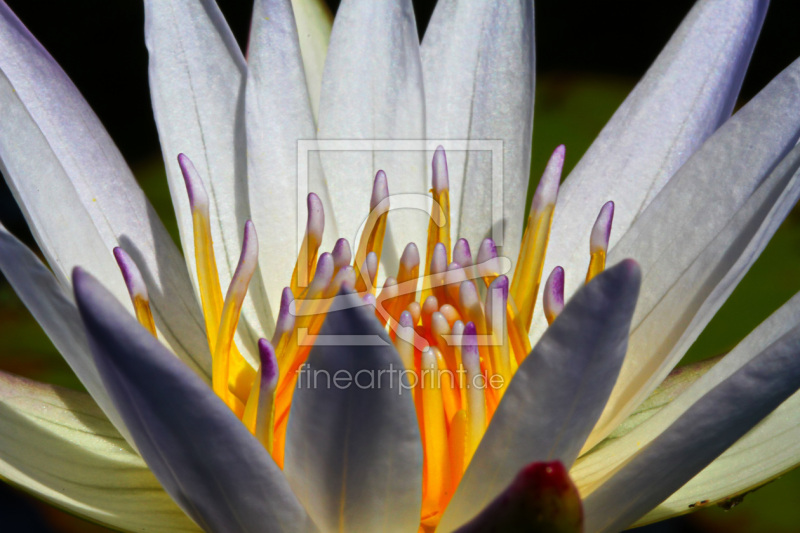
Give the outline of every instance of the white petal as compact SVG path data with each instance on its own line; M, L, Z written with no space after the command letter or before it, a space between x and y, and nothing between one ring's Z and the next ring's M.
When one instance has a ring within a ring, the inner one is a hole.
M617 469L593 492L584 499L586 531L617 531L632 524L681 487L795 392L800 385L800 359L796 356L800 341L800 327L797 322L799 306L795 303L791 319L778 324L768 320L765 331L757 332L743 342L744 347L738 348L701 378L684 393L685 401L680 397L640 427L664 427L664 420L673 420L665 430ZM762 351L749 352L770 341L775 336L779 337Z
M441 527L448 532L474 516L505 489L523 467L531 462L559 460L567 469L574 462L583 443L594 425L613 386L627 348L627 336L638 293L641 274L635 262L627 261L603 273L575 295L518 370L502 400L442 520Z
M694 510L697 502L707 501L708 506L726 501L735 496L740 495L775 478L797 466L800 461L800 425L797 420L797 414L800 410L800 393L796 393L777 409L679 490L636 523L641 524L658 521Z
M676 364L758 257L777 228L797 200L800 189L797 171L800 166L800 147L784 158L800 136L800 63L799 59L723 126L681 169L640 217L609 255L611 261L630 256L639 261L645 274L640 299L632 327L629 354L606 410L587 446L597 443L652 391Z
M260 235L267 239L269 245L260 247L259 268L271 304L273 316L277 316L281 290L289 284L301 242L298 238L298 219L301 231L305 229L306 199L298 197L298 185L302 179L309 192L315 192L322 200L328 214L326 231L328 247L323 243L323 249L330 249L337 234L324 181L320 171L317 152L298 153L298 140L314 140L316 131L310 107L297 33L289 0L258 0L255 4L250 36L246 96L248 186L252 218ZM298 156L313 160L316 165L309 165L309 175L299 176Z
M176 157L182 152L191 159L198 171L209 197L212 236L223 292L231 279L241 250L243 227L249 216L245 128L244 123L244 91L246 67L241 51L214 0L146 0L145 5L145 35L149 56L149 75L151 98L184 253L191 277L197 287L197 278L191 214L184 181ZM256 277L245 301L238 331L244 337L236 343L256 361L256 331L272 328L272 321L259 281Z
M323 77L320 104L319 139L360 140L395 139L424 140L424 97L418 38L411 0L389 0L381 3L370 0L344 0L340 6L335 19ZM356 232L368 214L373 179L378 169L387 172L391 194L404 193L425 194L428 189L425 170L429 161L423 151L346 152L340 151L322 151L321 156L340 236L357 243ZM389 265L397 265L402 249L407 242L424 238L428 216L416 210L405 209L389 214L383 260Z
M456 223L454 235L465 238L475 245L489 234L494 218L503 222L502 254L514 261L517 257L525 215L525 202L529 179L533 115L535 71L533 2L523 0L480 0L465 2L442 0L437 5L423 39L422 54L426 103L426 135L428 139L503 140L502 196L502 213L497 213L493 204L492 161L490 153L447 151L450 176L452 218Z
M265 523L283 532L315 531L313 525L292 492L284 476L263 446L209 387L177 360L144 328L125 312L97 280L79 269L73 275L77 303L101 377L132 435L142 456L161 484L185 512L207 531L242 532L263 530Z
M176 506L141 459L128 445L88 395L0 373L0 475L5 480L56 506L75 514L114 528L129 531L150 531L163 533L184 532L200 532L199 528Z
M129 297L111 251L116 246L122 246L137 263L150 289L152 307L160 334L175 352L195 360L200 368L210 368L210 356L205 342L202 317L180 254L102 125L67 76L4 3L0 5L0 114L4 118L0 132L0 167L45 257L62 285L69 287L72 267L82 264L105 283L121 302L129 302Z
M762 24L768 2L761 0L737 0L725 2L702 0L695 5L645 76L620 107L566 180L559 194L544 271L549 272L557 265L562 265L567 271L567 298L579 286L588 265L588 243L594 217L605 201L614 200L616 209L611 237L611 248L620 239L677 170L730 115L736 102L740 86ZM533 339L538 338L547 325L542 311L535 314Z
M27 247L0 225L0 270L74 372L117 429L123 434L129 443L133 442L119 414L113 404L101 380L91 354L78 311L70 296L57 281L52 274Z
M322 531L416 531L419 527L422 493L422 450L417 420L402 361L369 307L363 307L356 297L341 295L338 300L351 307L328 314L319 338L299 376L293 399L287 431L285 472L294 490ZM349 378L349 385L344 385L328 379Z
M322 76L331 30L333 18L327 5L323 0L291 0L292 7L296 24L308 92L315 121L318 116ZM252 64L254 57L250 55L248 64Z
M584 497L596 490L613 472L627 461L643 447L651 442L708 392L728 378L782 337L792 331L800 322L800 293L773 314L733 349L730 353L694 382L682 393L672 400L645 422L638 425L623 436L611 442L605 441L602 448L581 457L571 473L572 477ZM746 396L741 401L746 402Z

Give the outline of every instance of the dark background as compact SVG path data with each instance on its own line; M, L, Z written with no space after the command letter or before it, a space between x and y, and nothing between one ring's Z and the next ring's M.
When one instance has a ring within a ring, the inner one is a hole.
M581 1L571 0L541 0L536 2L537 80L536 118L534 122L534 172L540 172L550 148L566 139L574 157L566 166L571 167L639 77L644 73L694 2L685 0L665 2L634 0ZM134 0L6 0L11 7L66 70L106 126L169 226L171 215L147 86L147 54L144 43L142 3ZM740 97L744 103L800 54L800 1L778 0L773 0ZM758 493L727 515L716 509L696 513L688 519L678 519L647 529L651 531L800 531L800 516L796 509L769 507L770 496L755 501ZM3 532L68 531L85 532L106 530L67 516L0 483L0 518ZM22 341L0 348L0 368L77 387L63 363L47 358L54 351L47 341ZM43 336L9 291L0 277L0 320L35 335ZM252 2L246 0L218 0L240 44L246 44ZM0 219L12 232L33 243L24 221L5 185L0 183ZM415 7L420 35L424 33L434 2L416 1ZM789 501L798 501L796 475L794 484L774 484ZM704 356L732 342L708 340ZM763 303L767 312L786 298L782 295ZM339 2L330 1L334 13Z

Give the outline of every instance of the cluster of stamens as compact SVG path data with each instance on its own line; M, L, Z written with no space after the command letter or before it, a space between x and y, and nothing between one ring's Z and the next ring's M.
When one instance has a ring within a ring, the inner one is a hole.
M468 241L460 239L451 247L448 167L443 147L436 150L432 164L433 206L427 235L425 267L421 270L420 252L414 242L405 246L396 276L386 278L380 290L376 289L390 200L386 174L380 170L375 177L369 215L354 256L348 240L339 238L332 251L319 254L324 226L323 202L313 193L309 195L306 232L289 286L284 289L272 339L259 339L260 365L255 369L239 351L233 339L249 283L257 265L258 245L253 222L246 222L240 260L223 299L212 241L208 197L195 168L184 154L178 158L185 180L192 214L198 285L212 360L212 388L283 468L287 424L299 372L324 321L331 301L343 291L356 292L365 305L372 305L377 319L387 329L408 375L416 377L408 382L417 413L424 452L422 529L435 528L514 375L532 348L528 335L541 279L565 153L562 145L552 155L536 190L511 281L506 275L508 261L498 255L494 240L484 239L474 258ZM133 261L121 248L113 250L130 293L137 320L156 337L157 331L149 305L146 286ZM610 201L601 210L591 235L587 283L604 269L614 207ZM551 324L564 307L564 270L557 266L547 279L543 293L543 311Z

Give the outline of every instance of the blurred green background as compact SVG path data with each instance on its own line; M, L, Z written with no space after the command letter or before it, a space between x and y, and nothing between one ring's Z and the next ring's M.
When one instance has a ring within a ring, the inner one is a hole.
M661 49L693 3L685 0L657 3L635 0L594 2L567 0L537 0L537 87L531 184L536 182L553 147L564 142L568 149L565 176ZM154 205L177 240L177 233L149 101L147 82L147 58L143 37L143 8L137 0L75 0L71 2L24 0L6 0L73 79L115 139ZM683 364L726 352L800 288L800 210L795 209L725 306L693 346ZM714 507L638 531L755 531L792 532L800 530L800 470L796 470L747 496L742 504L728 512ZM81 385L5 281L0 276L0 369L79 390ZM774 0L745 82L740 103L745 102L800 54L800 1ZM3 532L88 532L109 531L50 507L0 483L0 515L4 520ZM7 188L0 186L0 221L33 247L31 235ZM246 43L251 5L249 0L218 0L240 43ZM421 35L424 31L434 2L414 2ZM338 2L329 2L334 13Z

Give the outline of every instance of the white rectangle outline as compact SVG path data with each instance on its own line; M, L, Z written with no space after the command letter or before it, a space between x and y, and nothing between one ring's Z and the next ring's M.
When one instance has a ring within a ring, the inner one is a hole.
M297 144L297 206L297 249L298 253L304 237L307 214L304 208L309 191L308 182L308 153L314 151L419 151L424 150L432 154L439 145L443 146L446 151L490 151L492 155L492 170L491 174L492 184L492 211L491 230L492 238L497 246L502 246L504 229L503 206L503 140L455 140L451 139L441 140L431 139L427 140L359 139L346 140L342 139L298 139ZM300 179L302 175L306 179Z

